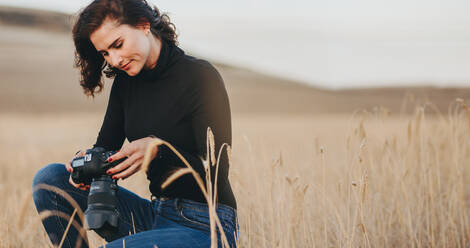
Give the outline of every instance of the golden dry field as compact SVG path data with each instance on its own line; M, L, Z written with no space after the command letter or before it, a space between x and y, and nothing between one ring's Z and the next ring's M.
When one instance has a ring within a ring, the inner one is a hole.
M230 180L237 200L240 226L239 247L470 247L470 111L465 105L470 95L468 89L379 89L340 91L321 90L237 68L218 64L227 86L233 112L233 144ZM51 247L31 198L31 183L35 172L49 163L69 161L78 149L90 147L94 143L104 115L110 82L106 82L105 92L93 100L82 96L76 72L73 68L73 44L68 33L5 25L0 25L0 155L0 247ZM140 172L121 184L144 197L149 197L148 186L144 173ZM105 243L96 234L88 232L92 248Z
M239 206L240 236L240 247L468 247L470 243L469 149L470 117L466 110L442 118L431 117L421 112L406 118L393 118L379 114L363 113L347 116L292 116L288 118L277 116L235 116L234 121L233 163L229 174ZM95 114L64 114L26 115L2 114L0 120L1 178L0 195L4 199L1 203L0 247L47 247L49 243L30 197L31 181L36 170L49 163L68 161L76 149L93 144L102 116ZM142 172L122 184L142 196L149 197L148 184ZM96 246L103 244L99 237L90 232L91 243Z

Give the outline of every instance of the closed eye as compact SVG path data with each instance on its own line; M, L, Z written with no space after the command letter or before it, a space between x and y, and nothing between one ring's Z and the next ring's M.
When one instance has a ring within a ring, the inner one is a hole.
M123 44L123 41L120 41L117 45L116 42L118 42L118 38L115 42L113 42L108 49L112 47L113 47L117 49L121 48ZM103 50L99 51L102 55L104 57L109 55L108 52L107 52Z

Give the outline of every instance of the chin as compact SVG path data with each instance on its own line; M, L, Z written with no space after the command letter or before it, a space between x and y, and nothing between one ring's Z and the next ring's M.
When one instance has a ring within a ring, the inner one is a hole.
M139 68L138 65L132 65L134 66L128 69L130 70L124 71L130 76L135 76L139 74L142 69L143 68Z
M129 70L125 71L129 76L135 76L139 74L140 70L138 70L134 67L135 68L130 68Z
M138 74L139 73L137 73L134 71L128 70L130 71L126 71L126 73L130 76L134 76Z

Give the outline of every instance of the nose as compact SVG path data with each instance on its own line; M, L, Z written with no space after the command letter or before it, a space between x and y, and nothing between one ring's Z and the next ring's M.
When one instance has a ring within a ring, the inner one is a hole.
M111 63L112 66L115 67L120 67L123 60L121 56L120 55L120 54L113 52L115 53L110 53Z

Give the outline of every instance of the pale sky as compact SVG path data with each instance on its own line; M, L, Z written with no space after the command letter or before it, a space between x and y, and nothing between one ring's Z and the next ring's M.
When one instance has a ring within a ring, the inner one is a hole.
M272 16L299 16L316 17L320 19L341 20L394 20L407 20L411 21L422 20L436 20L463 21L468 24L470 20L468 13L470 9L470 1L462 0L368 0L338 0L322 1L300 0L281 1L277 0L259 0L255 1L247 0L230 1L224 0L204 0L200 1L182 0L177 1L171 0L149 0L163 10L171 12L175 15L196 16L206 15L215 16L257 16L261 17ZM0 0L0 4L55 10L70 13L76 12L82 7L91 2L90 0L71 0L67 1L55 0Z
M236 1L218 0L195 1L181 0L149 1L169 13L180 34L180 43L182 47L209 59L220 61L329 88L396 85L401 84L429 84L439 86L470 86L470 5L470 1L458 0L337 0L319 1L297 0L288 1L270 0L240 0ZM0 4L53 10L74 13L92 1L86 0L0 0Z

